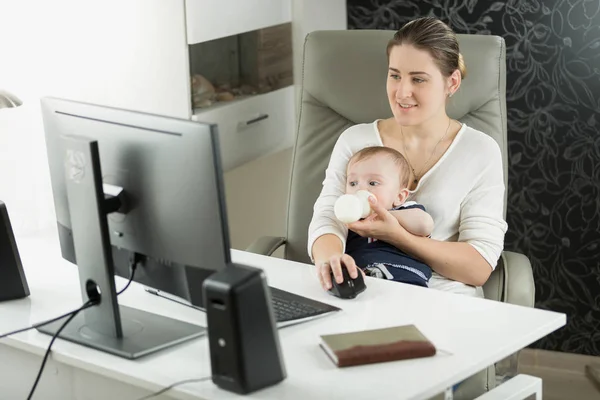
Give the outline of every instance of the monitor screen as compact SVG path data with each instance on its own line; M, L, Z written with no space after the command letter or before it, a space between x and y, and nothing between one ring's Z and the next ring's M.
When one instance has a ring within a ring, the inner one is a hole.
M184 298L193 304L202 305L202 281L216 271L226 267L230 261L230 251L217 129L216 125L201 123L53 98L44 98L41 102L51 180L61 247L63 257L77 265L83 300L93 301L93 305L63 328L62 321L38 327L39 331L127 358L136 358L202 335L206 328L167 317L120 305L114 278L115 273Z
M230 260L230 247L216 125L196 122L52 98L43 98L42 108L53 195L62 254L65 259L76 263L65 181L65 162L60 138L71 134L97 140L103 181L107 193L113 187L124 188L127 213L114 212L107 215L109 235L116 274L129 278L129 261L133 252L146 256L143 268L136 270L135 281L183 298L197 305L201 305L201 281L216 270L224 267Z

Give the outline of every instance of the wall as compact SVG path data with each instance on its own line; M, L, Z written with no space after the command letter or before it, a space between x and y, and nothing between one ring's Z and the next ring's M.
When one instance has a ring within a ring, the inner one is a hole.
M292 5L292 30L294 54L294 78L297 103L297 113L300 105L300 100L303 65L302 66L304 43L306 35L313 31L320 30L347 30L347 23L346 0L293 0Z
M0 86L16 94L24 103L20 108L0 110L0 199L6 203L15 231L19 234L32 232L54 225L54 219L39 103L41 96L53 96L188 119L190 112L188 61L183 0L114 0L98 1L58 0L54 1L34 0L0 0Z
M57 0L52 1L36 0L0 0L0 25L5 33L0 40L0 53L3 61L0 67L0 84L9 84L20 97L59 96L99 104L183 118L190 118L188 61L183 0L164 1L160 0L113 0L99 1Z
M600 1L528 0L493 1L459 0L444 2L437 0L386 1L382 0L348 0L348 23L350 29L397 29L414 17L434 15L449 23L456 32L501 35L507 42L507 89L509 160L509 171L506 249L526 254L533 264L536 287L536 307L564 312L568 315L567 327L539 341L533 347L600 356L600 265L598 256L600 248L600 107Z

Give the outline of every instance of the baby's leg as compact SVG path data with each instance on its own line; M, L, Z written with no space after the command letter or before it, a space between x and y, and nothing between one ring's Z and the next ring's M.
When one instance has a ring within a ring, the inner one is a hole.
M427 279L422 272L417 269L405 265L397 264L386 264L385 266L387 270L392 276L392 280L399 282L420 286L427 287Z
M388 271L387 267L383 264L371 264L363 269L366 276L374 277L376 278L390 280L394 280L394 276Z

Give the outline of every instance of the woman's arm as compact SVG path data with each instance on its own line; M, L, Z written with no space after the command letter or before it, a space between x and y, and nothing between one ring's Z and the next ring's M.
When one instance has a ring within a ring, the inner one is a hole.
M404 230L404 232L400 231L388 242L400 248L408 254L422 261L438 273L450 279L474 286L482 286L488 279L493 269L483 256L471 245L465 242L452 242L440 241L423 237L415 236Z
M332 285L330 273L333 271L335 280L339 283L343 283L343 277L341 269L343 264L348 271L351 278L353 279L357 278L359 271L352 257L343 253L343 244L337 236L332 234L326 234L317 238L313 245L313 258L318 269L318 277L323 288L326 290L330 289Z
M464 242L445 242L415 235L403 228L394 215L383 207L379 206L374 199L370 198L372 210L375 212L365 219L348 225L350 229L363 236L373 237L391 244L417 259L421 260L438 273L450 279L462 282L470 285L479 286L483 285L493 270L491 266L471 244Z
M312 249L312 257L316 266L321 263L329 261L331 257L336 255L343 254L344 250L343 251L344 246L339 237L333 234L326 234L318 237L314 242Z
M313 248L317 240L322 236L330 234L337 236L342 243L342 248L340 254L344 252L346 237L347 239L347 229L346 225L337 219L334 212L334 205L337 199L345 193L346 177L346 169L348 161L354 152L356 147L361 148L365 146L359 140L366 135L364 131L365 127L361 125L356 125L344 131L337 140L332 152L326 169L321 191L313 207L313 215L308 229L307 252L310 257L314 261L315 252ZM332 241L324 241L319 247L327 246Z
M337 283L343 282L342 265L346 268L352 278L356 278L359 272L352 257L344 254L347 235L347 226L335 217L334 208L335 201L344 193L346 182L346 168L348 161L354 152L366 145L370 134L373 130L372 125L361 124L349 128L340 135L331 154L321 192L314 206L313 216L309 226L307 245L307 252L317 267L318 271L318 276L322 286L326 290L332 287L330 276L332 270Z

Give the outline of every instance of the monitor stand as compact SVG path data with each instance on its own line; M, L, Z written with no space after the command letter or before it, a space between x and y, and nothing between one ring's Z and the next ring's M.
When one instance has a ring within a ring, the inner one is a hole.
M207 330L203 327L129 307L119 306L114 281L114 268L108 231L107 214L119 210L122 205L118 198L110 196L106 199L103 188L101 168L97 141L77 136L62 137L64 151L64 164L70 216L82 296L85 302L100 289L101 297L100 304L91 307L78 314L59 334L61 338L125 358L134 359L204 335ZM54 336L67 317L53 323L37 328L41 332Z

